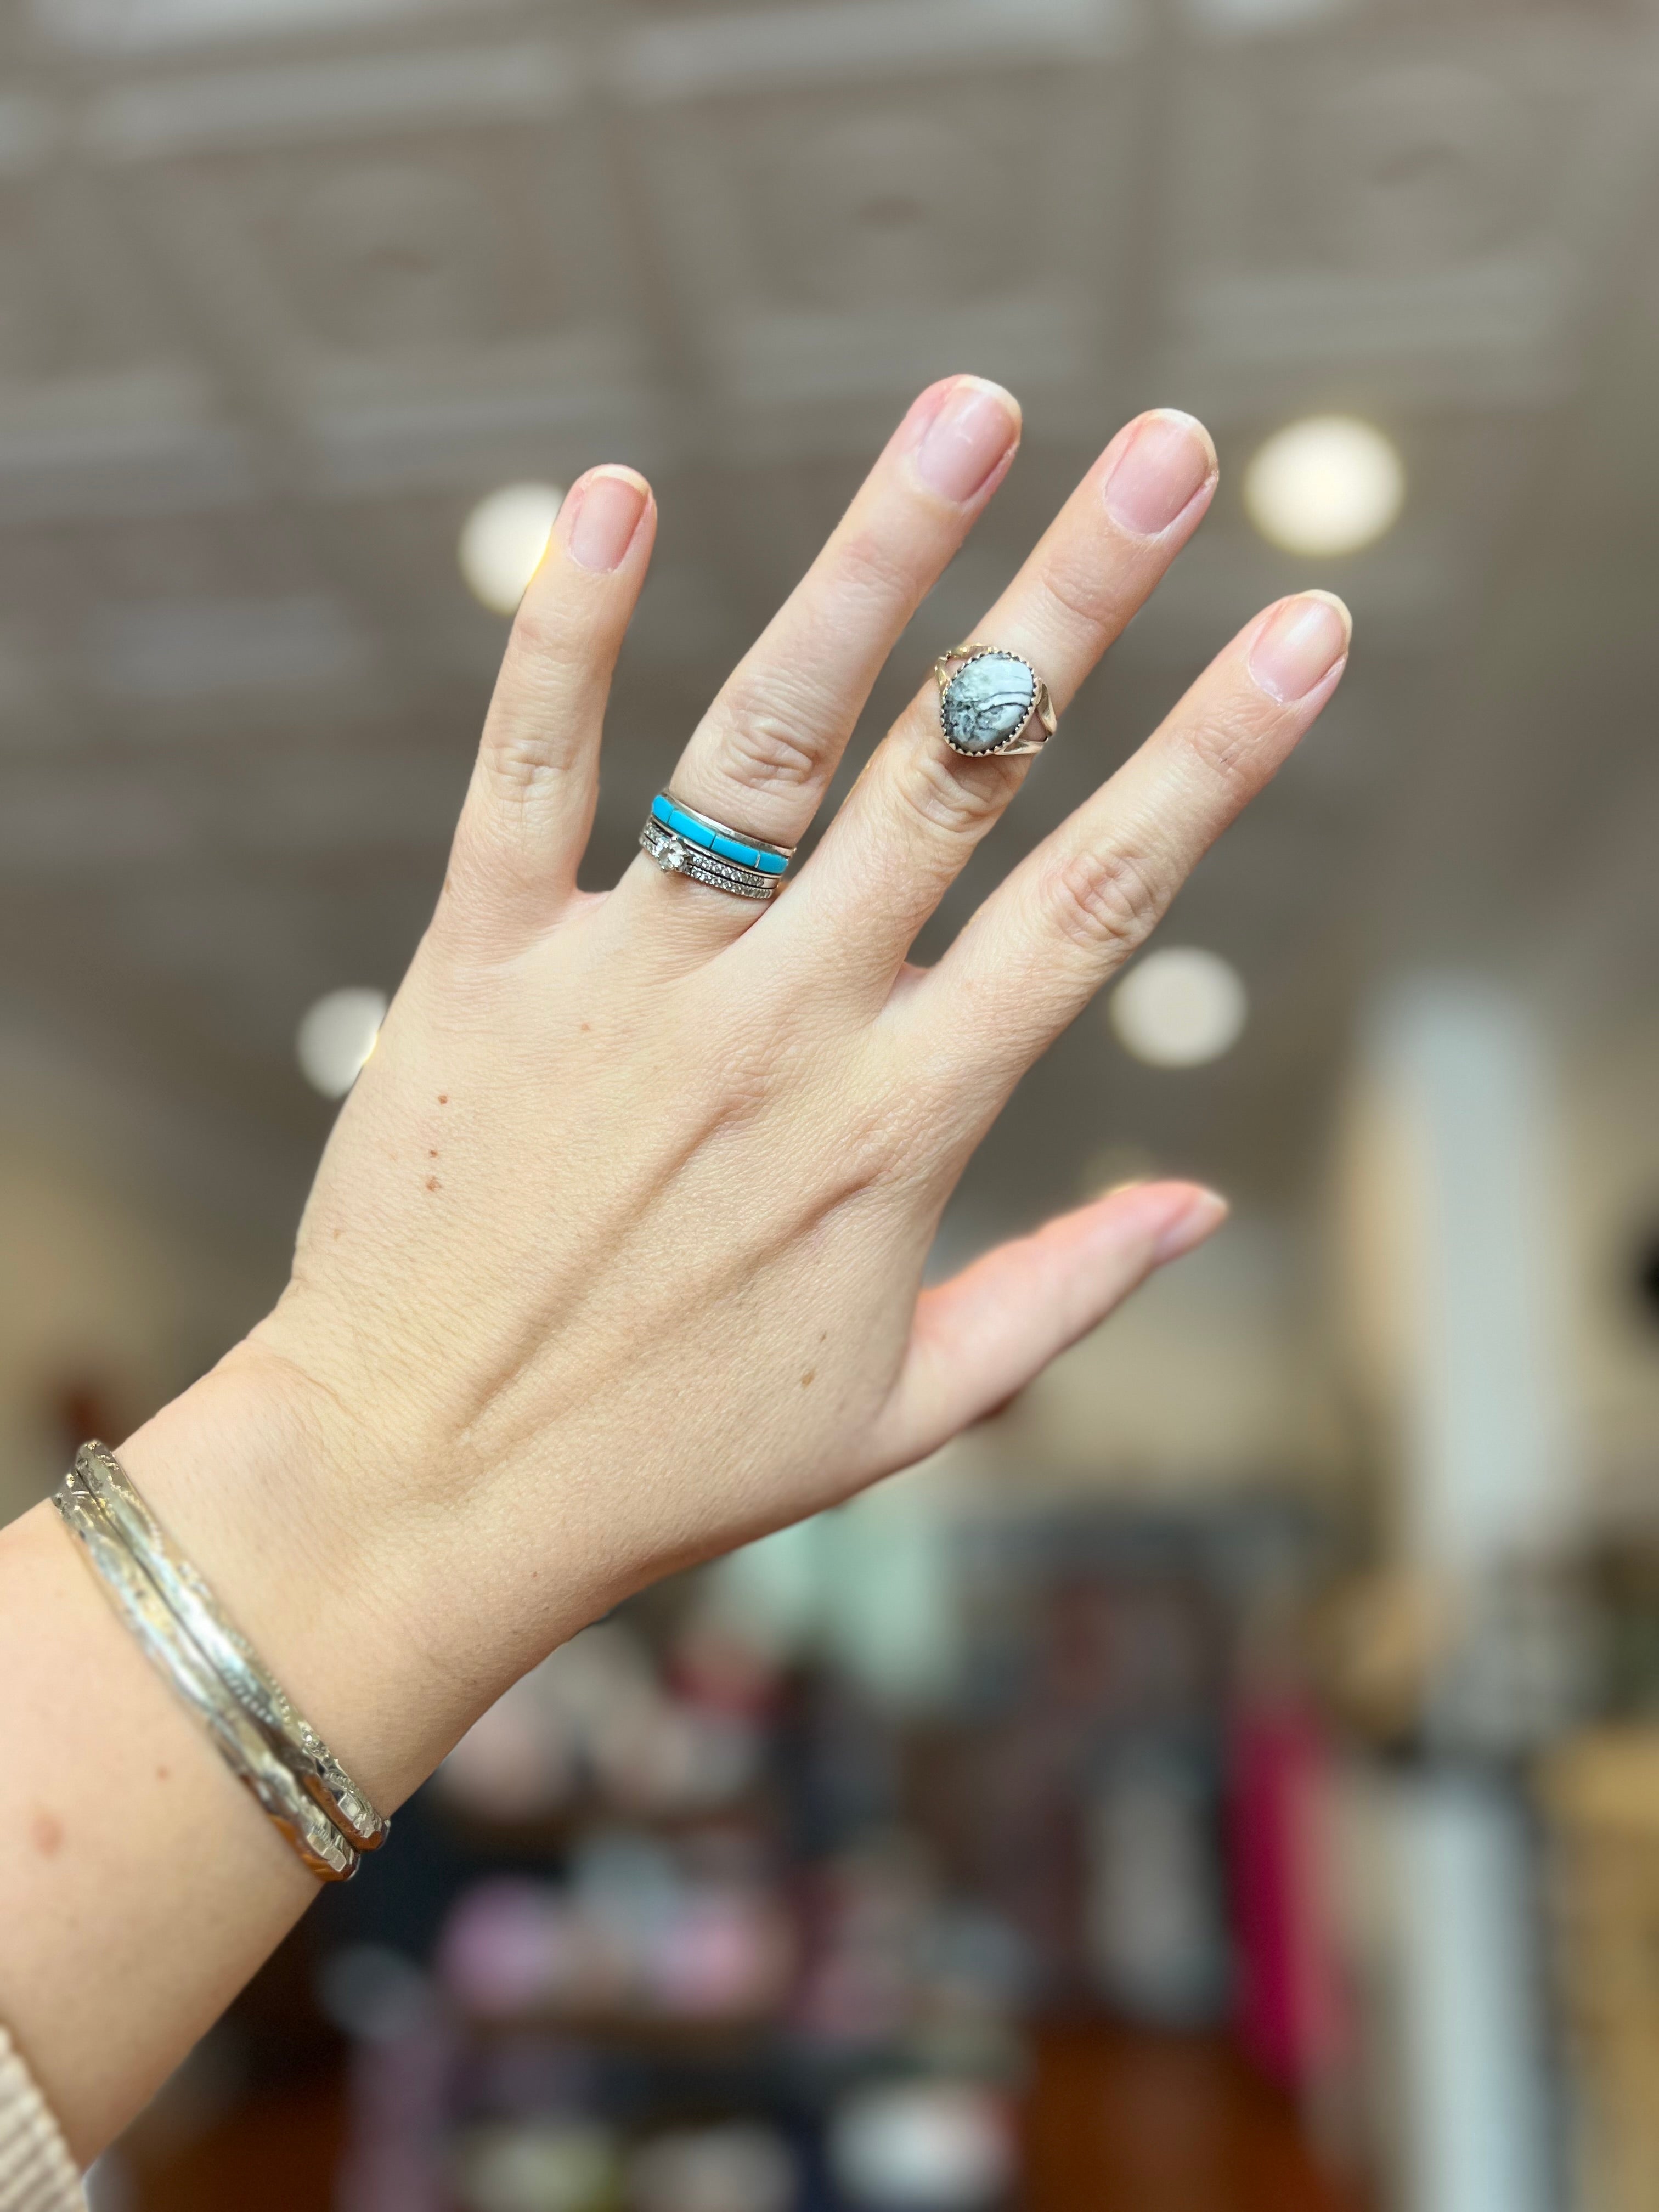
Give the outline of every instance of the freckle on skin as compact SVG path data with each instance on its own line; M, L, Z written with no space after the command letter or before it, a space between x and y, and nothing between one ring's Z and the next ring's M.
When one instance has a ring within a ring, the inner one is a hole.
M583 1034L591 1032L592 1024L585 1020L579 1024Z
M33 1814L30 1825L30 1839L35 1850L44 1857L55 1856L61 1849L64 1840L64 1832L62 1822L46 1808L40 1808Z
M806 1370L800 1378L802 1388L809 1386L815 1380L816 1368Z
M437 1094L437 1103L441 1105L446 1105L448 1102L448 1094Z
M435 1192L440 1187L439 1179L434 1175L427 1179L426 1187L429 1192Z
M170 1770L166 1765L157 1766L156 1771L157 1780L166 1781L170 1778Z
M428 1152L428 1158L434 1159L440 1156L436 1148L431 1148Z

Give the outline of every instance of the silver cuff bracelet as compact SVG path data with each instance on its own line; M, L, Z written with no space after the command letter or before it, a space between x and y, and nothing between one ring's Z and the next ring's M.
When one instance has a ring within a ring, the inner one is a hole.
M179 1553L112 1454L99 1443L83 1446L52 1499L124 1620L176 1692L205 1725L227 1762L310 1869L321 1880L344 1880L356 1871L361 1850L379 1847L389 1827L217 1605L202 1577Z

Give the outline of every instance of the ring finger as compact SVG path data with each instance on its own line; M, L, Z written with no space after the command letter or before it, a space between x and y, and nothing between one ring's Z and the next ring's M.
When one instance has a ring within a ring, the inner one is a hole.
M930 387L913 406L811 568L727 681L688 744L672 776L673 794L692 810L766 842L792 847L807 830L878 672L909 618L950 561L1006 472L1019 439L1019 409L1001 387L964 375ZM694 942L720 944L744 929L757 910L745 900L684 878L667 882L643 855L619 887L623 896L670 902L679 927Z

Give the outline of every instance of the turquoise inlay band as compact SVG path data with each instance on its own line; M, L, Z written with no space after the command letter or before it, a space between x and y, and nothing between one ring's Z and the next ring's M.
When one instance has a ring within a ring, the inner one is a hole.
M713 829L678 808L672 808L668 818L668 826L689 842L707 849L714 846L717 834Z
M787 874L793 855L791 852L753 843L677 805L666 793L659 793L651 800L651 817L689 843L711 852L732 862L775 878Z

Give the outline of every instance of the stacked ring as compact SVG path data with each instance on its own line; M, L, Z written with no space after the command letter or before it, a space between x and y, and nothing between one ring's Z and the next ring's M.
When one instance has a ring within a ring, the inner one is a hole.
M678 872L706 885L752 900L770 901L780 889L796 848L780 845L732 829L684 805L669 791L655 796L638 842L664 872Z

